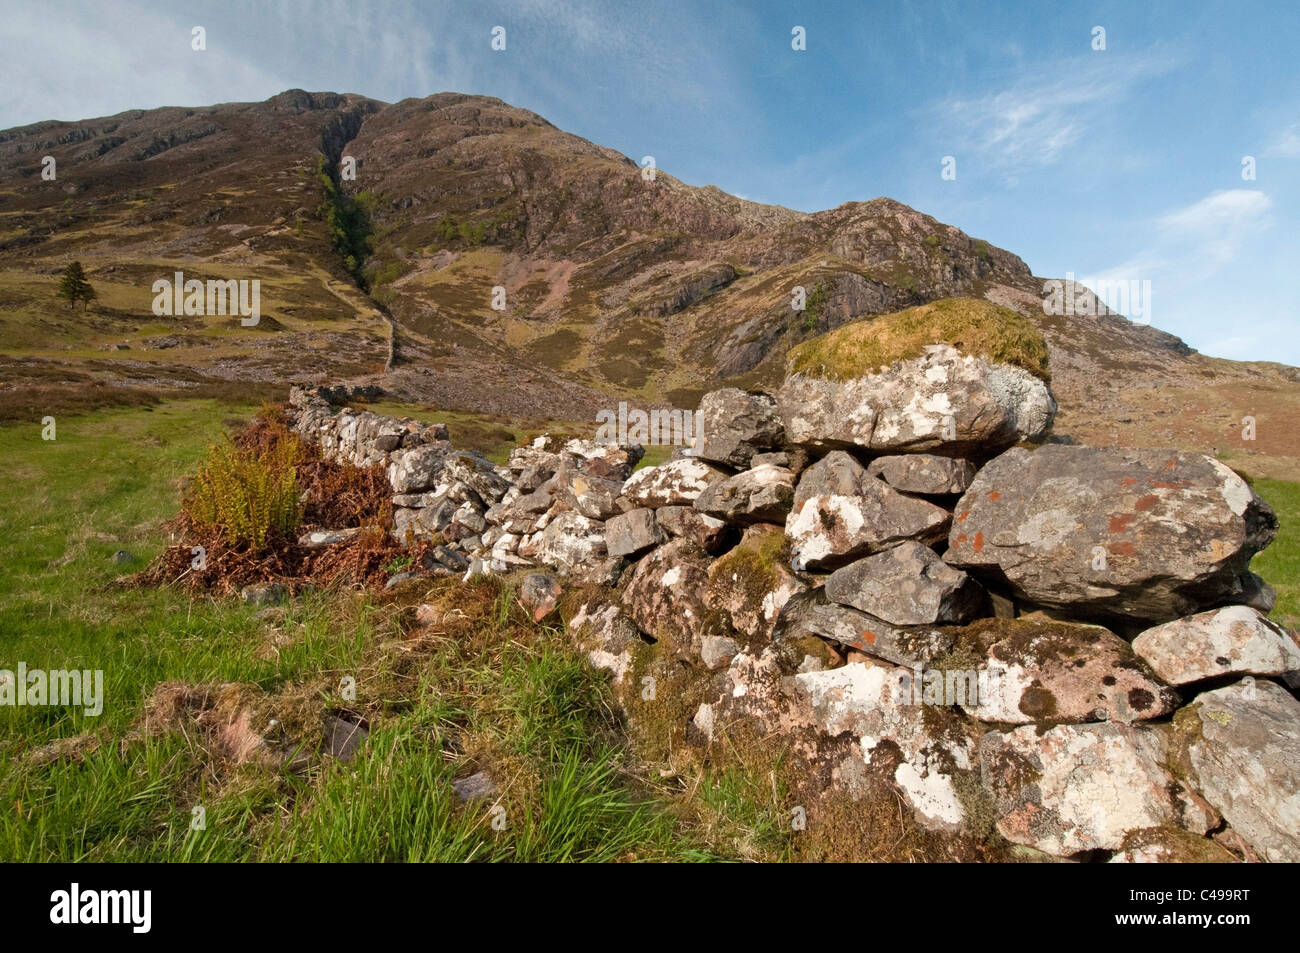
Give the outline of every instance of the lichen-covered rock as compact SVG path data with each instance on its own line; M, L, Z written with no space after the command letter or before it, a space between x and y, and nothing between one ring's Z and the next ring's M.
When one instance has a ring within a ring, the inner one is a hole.
M554 576L544 573L528 573L520 583L519 596L521 603L529 609L534 621L540 621L554 610L562 593L562 588L559 582Z
M687 457L674 460L656 467L647 467L633 474L623 485L623 495L637 506L654 508L671 505L690 504L711 485L729 478L727 473L698 459Z
M997 830L1010 841L1061 856L1097 849L1120 850L1129 832L1175 823L1177 812L1170 790L1174 781L1165 770L1166 750L1161 734L1153 731L1114 723L1059 725L1042 732L1038 726L1025 726L1009 732L988 731L980 741L979 754L983 784L992 794L998 815Z
M829 601L821 587L794 594L783 605L772 635L773 641L796 642L813 635L905 667L928 667L932 659L952 648L954 637L946 628L894 626L859 610Z
M1135 722L1169 715L1180 703L1177 694L1158 679L1135 655L1127 642L1102 627L1055 622L1038 623L1006 620L986 620L975 624L957 637L957 650L966 648L985 656L979 666L980 704L964 707L971 716L986 722L1015 724L1105 721Z
M568 620L567 629L595 667L610 672L616 685L621 683L632 665L632 652L642 641L635 625L617 602L606 598L594 597L583 602Z
M432 489L437 484L447 454L435 446L422 446L395 454L389 466L388 475L393 491L398 494L415 493Z
M891 486L903 492L927 495L949 495L963 493L969 486L976 472L975 464L966 459L925 454L901 454L884 456L873 459L868 466L868 475L882 479Z
M535 492L539 493L549 492L557 498L563 499L583 515L593 519L608 520L628 509L629 505L621 495L623 483L564 467L554 475L551 481Z
M675 654L698 659L702 637L712 634L727 635L727 631L714 631L709 624L710 611L705 601L711 558L691 541L679 537L653 551L638 562L623 593L624 609L640 629L652 638L667 640Z
M902 756L894 771L894 779L923 825L940 830L956 831L968 824L968 810L962 795L963 779L975 779L974 741L964 721L950 708L914 704L906 687L910 674L904 669L885 664L853 663L834 669L801 673L791 678L796 695L807 700L818 728L833 736L848 732L857 738L868 765L878 756L885 741L894 744Z
M711 485L695 499L694 508L707 515L737 524L783 522L790 511L795 492L793 471L771 465L761 465Z
M692 506L673 505L661 507L654 511L658 524L669 536L689 538L708 553L716 554L725 550L739 533L724 521L700 512Z
M1032 450L1011 449L985 466L958 503L944 560L952 566L1009 580L1020 598L1038 605L1104 617L1115 616L1165 622L1209 605L1235 600L1242 592L1241 578L1252 556L1271 542L1277 531L1277 517L1240 476L1210 457L1173 451L1093 448L1051 445Z
M1169 684L1181 685L1229 674L1247 674L1263 676L1283 676L1290 672L1300 672L1300 647L1286 631L1253 608L1239 605L1211 610L1148 629L1133 639L1132 648Z
M794 493L793 506L786 520L786 534L791 538L793 565L797 570L831 568L905 540L938 540L945 532L952 514L929 502L904 495L871 476L861 464L846 452L835 450L803 472Z
M605 523L605 535L607 550L611 556L636 556L664 542L667 536L659 526L655 518L655 510L639 508L612 517Z
M508 481L498 474L495 467L486 457L474 452L457 451L446 456L440 479L445 482L462 484L470 489L486 507L499 502L510 488ZM417 453L428 451L429 447L422 447L410 452Z
M1238 861L1232 853L1212 840L1177 827L1167 826L1133 831L1125 837L1121 850L1110 859L1109 863L1233 863Z
M564 444L559 453L562 464L592 476L621 483L629 477L644 454L644 448L637 444L621 445L590 440L573 439Z
M604 533L604 524L575 512L563 512L558 515L540 532L531 537L526 544L521 544L518 551L520 556L540 562L570 574L602 561L607 555Z
M761 525L749 526L739 544L710 566L706 603L711 607L724 612L733 628L754 640L765 642L769 640L780 611L790 597L807 587L785 565L785 538L779 526Z
M856 608L895 625L928 625L938 623L964 623L976 615L986 601L985 593L975 580L945 564L933 551L920 543L908 541L877 554L863 558L832 573L825 583L825 595L831 601Z
M1300 703L1283 688L1267 680L1248 679L1200 695L1175 716L1176 736L1183 747L1180 759L1187 766L1189 780L1247 842L1266 859L1273 862L1300 862Z
M704 394L695 417L699 436L694 451L695 457L739 468L748 467L754 454L779 448L783 442L784 430L775 399L767 394L750 393L734 388L725 388Z
M946 453L989 452L1041 437L1049 430L1057 407L1046 384L1021 368L963 355L950 345L931 345L922 357L901 361L878 374L841 380L797 373L787 378L777 398L789 443L821 449L855 446L886 452L941 451Z

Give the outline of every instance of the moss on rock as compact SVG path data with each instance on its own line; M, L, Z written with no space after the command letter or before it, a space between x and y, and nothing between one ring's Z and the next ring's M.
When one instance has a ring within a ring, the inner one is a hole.
M868 375L902 360L923 356L925 346L946 342L965 354L1019 367L1045 381L1050 381L1048 347L1040 331L1030 321L1011 309L975 298L947 298L891 314L859 320L798 345L789 352L788 372L842 380Z

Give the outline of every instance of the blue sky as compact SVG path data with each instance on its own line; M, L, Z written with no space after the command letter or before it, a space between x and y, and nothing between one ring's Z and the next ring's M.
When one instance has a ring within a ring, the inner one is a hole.
M636 158L653 154L658 166L690 184L712 184L748 198L810 211L886 194L1022 256L1037 275L1151 281L1151 321L1210 355L1300 363L1300 4L1220 3L740 2L676 3L557 0L369 4L357 1L114 3L14 3L0 22L0 128L51 118L78 119L138 108L262 99L288 88L357 92L388 101L449 90L493 95L541 114L560 127ZM207 51L189 48L194 25L206 28ZM491 30L506 27L506 51L491 50ZM794 26L806 28L807 50L790 49ZM940 178L942 157L956 158L956 179ZM1106 50L1092 50L1095 26L1105 27ZM1242 179L1244 156L1255 158L1256 179Z

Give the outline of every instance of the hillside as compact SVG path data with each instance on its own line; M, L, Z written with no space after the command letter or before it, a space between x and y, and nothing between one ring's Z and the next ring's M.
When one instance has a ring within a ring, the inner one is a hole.
M488 98L446 93L390 105L358 96L290 90L261 103L136 111L76 122L44 122L0 133L0 376L7 391L40 395L51 408L91 384L204 395L237 386L281 392L288 381L370 380L408 402L494 414L585 420L618 399L691 408L703 392L722 384L770 385L779 380L789 348L831 328L945 297L978 296L1015 308L1042 328L1049 344L1058 433L1085 443L1215 450L1254 473L1282 474L1300 462L1300 440L1285 422L1300 406L1300 371L1274 364L1229 362L1196 354L1175 337L1116 316L1056 317L1042 314L1042 282L1019 257L885 197L806 214L684 184L661 169L650 180L634 160L558 129L536 114ZM154 316L152 282L181 270L187 278L261 279L262 322L246 329L233 317ZM87 311L70 311L53 297L59 271L80 259L100 297ZM1256 417L1257 441L1241 441L1241 417ZM356 159L355 182L338 176L344 155ZM791 309L793 287L806 288L808 310ZM42 180L42 158L57 160L57 180ZM505 288L504 310L492 308L493 287ZM393 366L384 373L392 334Z

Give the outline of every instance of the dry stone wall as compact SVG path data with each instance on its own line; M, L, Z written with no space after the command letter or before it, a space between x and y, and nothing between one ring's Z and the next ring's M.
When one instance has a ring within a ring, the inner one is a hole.
M829 777L854 797L853 776L882 763L921 823L939 832L974 833L990 811L998 834L1014 844L1056 857L1107 856L1116 861L1171 860L1232 854L1300 861L1300 650L1293 635L1268 619L1274 595L1248 564L1277 534L1277 518L1242 477L1210 457L1177 452L1087 448L1050 442L1055 403L1046 384L1023 371L938 347L872 375L845 381L792 377L775 396L722 388L703 397L698 414L705 431L692 452L638 471L642 448L544 437L514 451L504 467L452 446L445 428L339 407L353 392L294 389L291 399L296 429L340 462L388 467L398 539L438 536L428 574L530 572L521 590L541 618L555 606L561 586L592 586L566 624L594 664L606 670L629 712L646 674L666 657L697 675L683 737L706 750L719 726L739 720L788 737L800 758L839 758Z

